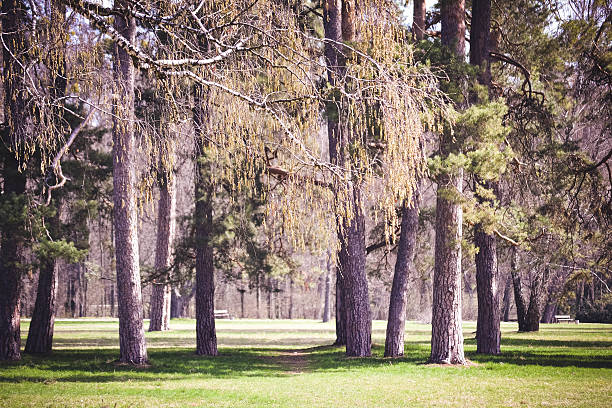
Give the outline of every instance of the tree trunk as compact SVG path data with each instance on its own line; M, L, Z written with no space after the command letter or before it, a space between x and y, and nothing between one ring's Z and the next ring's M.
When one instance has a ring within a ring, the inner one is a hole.
M418 41L423 41L426 27L426 0L413 0L413 21L412 30L414 39Z
M462 210L460 205L444 198L444 194L438 194L436 210L436 225L435 258L433 291L431 354L429 361L433 363L454 364L466 364L463 346L461 296L461 249L462 227ZM462 171L459 175L438 177L438 192L442 188L454 188L456 192L462 192Z
M497 276L497 257L496 240L493 235L485 233L483 229L478 225L475 229L475 244L479 251L476 255L476 275L478 299L478 307L477 330L476 338L477 340L477 353L490 354L500 354L500 346L501 336L500 325L499 284Z
M417 190L413 196L411 204L404 202L402 209L402 217L399 241L397 255L390 299L388 320L386 334L385 348L384 357L398 357L404 355L404 335L406 312L406 294L408 276L410 271L414 266L414 259L418 226L419 208L419 196Z
M523 295L522 290L522 285L520 272L518 270L518 252L514 245L511 249L511 260L510 268L514 291L514 296L517 313L517 318L518 322L519 332L527 331L526 328L526 317L527 309Z
M256 299L257 319L261 319L261 293L260 276L258 272L257 276L256 291Z
M294 299L293 284L293 279L289 277L289 300L288 315L289 319L293 319Z
M196 202L195 213L196 255L196 327L197 347L196 354L201 355L216 356L218 353L214 314L214 274L213 251L211 243L213 224L213 212L212 205L213 187L209 181L210 164L204 161L206 154L205 149L206 145L205 138L210 129L211 114L208 103L208 96L204 94L205 90L202 86L194 85L195 106L193 112L193 119L196 132L196 151L199 157L196 161L195 180L195 198Z
M437 182L435 258L433 290L431 354L429 359L430 363L465 364L462 329L461 248L463 215L461 205L448 197L449 191L454 195L461 194L463 186L463 171L459 170L456 174L443 174L438 177ZM464 0L448 0L441 3L442 44L449 48L460 61L464 57L465 26L465 17ZM459 150L454 146L451 133L446 130L441 138L440 153L444 156Z
M132 364L147 364L147 355L143 324L143 312L139 262L138 225L136 175L136 164L138 151L134 131L134 90L135 70L133 60L123 48L116 44L114 70L117 96L114 109L113 140L113 184L114 222L119 322L120 362ZM135 43L136 24L134 16L115 15L114 28L130 42ZM126 9L130 7L125 0L116 0L114 5L120 9Z
M52 348L55 314L56 310L57 282L58 269L56 260L51 258L41 259L36 299L25 348L25 352L30 354L51 352ZM57 237L60 227L60 216L58 207L57 211L48 222L49 230L52 236ZM55 204L59 207L59 205L55 199Z
M544 311L542 315L541 323L553 323L554 317L556 313L557 307L557 301L555 300L549 300L546 304Z
M336 197L341 188L349 202L345 204L350 214L341 218L338 215L337 222L341 249L339 259L342 280L338 288L344 292L340 298L344 312L338 315L345 317L346 345L347 356L369 356L371 352L371 316L367 277L365 271L365 220L362 209L361 184L359 180L352 180L342 187L336 179L334 185ZM356 5L354 0L327 0L324 6L324 20L325 36L334 42L325 44L325 55L330 86L340 86L337 80L343 76L350 53L348 49L338 50L339 45L343 42L349 43L355 40L355 21ZM329 105L328 120L328 130L330 161L349 172L354 159L348 151L348 147L358 135L353 134L348 123L341 123L345 111L341 100Z
M56 262L51 259L44 261L39 273L39 279L36 300L34 310L31 321L25 348L25 352L30 354L39 353L49 353L52 349L52 345L54 325L57 288L57 273Z
M477 352L485 354L499 354L501 337L500 324L499 293L499 284L497 274L497 254L496 237L492 234L487 234L479 223L474 227L474 239L475 245L478 249L475 260L478 303L477 334ZM488 41L490 32L491 0L472 0L472 20L470 36L470 64L479 68L478 81L481 85L489 86L490 82L489 74ZM476 182L485 188L493 190L497 197L498 188L494 183L484 182L477 177ZM478 99L475 92L471 99L471 103L477 103ZM482 197L477 197L481 203L486 202Z
M511 307L512 287L512 275L508 274L505 285L503 300L502 305L503 303L502 310L502 317L504 322L509 322L509 316Z
M3 58L4 118L5 127L0 148L4 157L2 173L3 183L1 198L6 210L21 215L26 204L24 197L26 186L26 176L20 171L15 152L11 150L18 146L28 134L26 100L24 62L17 59L24 58L29 47L26 36L27 29L25 18L27 12L22 0L3 0L1 20L2 24ZM21 344L20 327L20 299L23 285L21 265L25 241L24 225L26 220L21 217L16 217L5 225L0 234L0 360L17 360L21 359L20 348Z
M323 323L330 321L331 317L331 276L333 265L332 255L331 252L328 255L326 272L325 277L324 302L324 307L322 319Z
M524 330L519 330L527 332L539 331L539 327L542 311L542 306L544 295L547 291L547 283L549 271L546 267L541 274L538 273L531 285L530 298L528 307L525 318Z
M334 345L342 346L346 346L346 316L344 298L343 279L340 267L338 264L336 267L336 300L335 304L336 308L336 339Z
M160 185L160 196L158 206L158 222L156 248L155 269L158 276L152 286L152 290L150 312L150 322L149 331L165 331L170 329L169 325L170 313L171 291L170 285L167 281L169 274L169 268L172 262L171 258L176 226L175 215L176 199L174 174L165 174L162 178Z

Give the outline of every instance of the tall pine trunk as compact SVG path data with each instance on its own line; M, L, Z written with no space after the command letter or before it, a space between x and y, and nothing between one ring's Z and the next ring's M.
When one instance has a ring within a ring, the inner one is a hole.
M415 40L420 41L424 39L424 37L426 26L426 0L413 0L413 24L412 29L413 35Z
M460 170L453 174L441 174L437 179L435 258L433 291L431 354L429 359L430 363L466 364L463 345L462 323L461 248L463 215L461 205L448 196L461 195L463 187L463 171ZM464 0L445 0L441 4L442 43L452 51L458 59L463 59L465 48L465 17ZM453 143L451 132L445 131L440 142L440 151L443 156L458 152L457 148Z
M156 248L155 268L158 278L153 282L152 289L150 312L150 322L149 331L165 331L170 329L171 286L167 281L169 277L169 270L172 260L172 248L174 240L176 226L175 215L176 202L175 179L173 174L165 174L161 177L160 186L160 196L158 204L158 218Z
M340 185L336 179L333 186L337 197L340 190L349 202L345 204L349 213L337 218L337 228L339 232L340 247L337 286L337 327L337 344L341 344L342 340L346 341L346 353L350 356L368 356L371 352L371 316L367 277L365 271L365 219L362 208L361 183L357 180L348 181L348 185ZM327 0L324 5L324 18L325 38L331 41L325 43L325 56L329 82L332 87L343 86L339 81L345 71L350 58L348 49L342 48L341 43L354 41L356 36L355 29L356 5L354 0ZM344 119L346 108L340 99L328 104L328 129L330 161L345 171L350 171L353 159L350 155L348 147L354 140L356 136ZM338 330L344 330L344 339L342 335Z
M501 337L500 324L499 291L499 285L497 273L497 254L496 237L492 234L486 233L481 225L477 224L474 229L474 242L478 250L475 261L476 265L476 276L478 303L477 334L477 352L485 354L499 354ZM480 84L486 86L490 85L489 50L488 46L490 31L491 7L491 0L472 0L472 20L470 36L470 64L476 66L479 71L477 77ZM482 182L477 178L476 182L488 189L492 189L497 196L497 186L493 183ZM473 103L478 103L476 95L471 98ZM478 197L480 202L486 202L484 198Z
M193 114L194 126L196 130L196 146L195 197L196 202L195 211L196 272L196 354L214 356L218 354L214 314L214 275L213 250L211 243L213 215L212 210L213 187L209 181L210 165L206 160L205 143L206 132L210 132L210 115L208 95L204 95L206 90L197 84L194 88L195 103Z
M2 171L3 186L0 198L6 209L15 214L23 214L25 205L26 177L20 170L15 150L27 135L27 117L24 63L18 59L25 58L28 47L26 35L26 8L21 0L3 0L1 12L3 51L4 127L2 131L2 142L0 148L4 159ZM17 360L21 358L20 348L21 344L20 327L20 299L23 285L21 266L25 242L25 218L15 217L4 223L0 237L0 360Z
M406 303L408 275L413 266L418 226L419 208L418 190L413 196L412 203L404 202L402 209L402 219L400 229L400 236L390 299L389 312L387 325L384 357L396 357L403 356L404 352L404 335L406 312Z
M115 46L114 71L117 97L115 102L113 132L113 201L117 283L117 291L119 322L120 362L132 364L147 364L147 355L143 324L143 312L139 260L138 226L136 174L137 148L134 130L134 92L135 68L132 59L125 50L118 45ZM117 14L114 21L114 28L131 43L135 43L136 25L134 17ZM120 9L128 9L130 5L124 0L116 0L114 5Z

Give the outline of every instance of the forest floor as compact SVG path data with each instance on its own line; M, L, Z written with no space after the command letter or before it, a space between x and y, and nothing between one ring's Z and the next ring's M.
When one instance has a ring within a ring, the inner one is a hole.
M113 364L118 355L118 322L114 320L59 320L55 327L54 352L48 356L25 356L20 363L0 363L0 407L336 407L526 407L531 406L564 407L609 407L612 403L612 325L594 324L564 324L542 325L539 333L517 333L516 323L502 323L502 356L483 356L475 353L475 322L464 322L466 355L476 365L459 368L428 365L430 325L408 322L406 329L406 353L402 359L382 358L386 322L376 321L373 326L373 358L345 358L342 348L330 346L334 339L334 324L302 320L226 320L217 322L220 356L212 358L195 356L195 321L187 319L172 320L172 331L163 333L146 333L151 367L136 369ZM29 322L23 321L22 330L25 338Z

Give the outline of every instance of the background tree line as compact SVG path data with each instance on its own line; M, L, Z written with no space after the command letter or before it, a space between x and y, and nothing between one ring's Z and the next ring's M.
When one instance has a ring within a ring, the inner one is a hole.
M515 315L521 331L533 331L559 313L569 313L582 320L611 321L610 227L612 192L610 117L612 43L610 6L604 1L537 1L443 0L434 6L418 0L403 6L384 0L182 2L117 0L111 5L81 0L41 1L6 0L2 2L3 82L2 165L0 207L0 351L1 359L20 359L20 315L32 316L25 352L38 353L51 351L54 316L119 316L120 361L133 364L147 363L143 318L150 318L149 330L169 330L171 317L196 316L197 354L217 355L214 309L221 304L237 316L329 319L335 310L337 339L350 356L370 356L372 318L388 318L385 356L402 356L405 318L432 321L431 363L465 364L461 319L477 319L477 352L500 354L500 321ZM412 26L404 17L405 10L412 10Z

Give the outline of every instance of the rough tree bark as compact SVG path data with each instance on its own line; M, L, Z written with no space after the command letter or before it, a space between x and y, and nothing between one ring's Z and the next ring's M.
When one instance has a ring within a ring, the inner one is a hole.
M474 227L474 242L478 250L475 261L476 265L476 276L478 303L477 334L477 352L485 354L499 354L501 337L500 324L499 291L499 285L497 273L497 252L496 237L492 234L486 233L480 223ZM489 86L490 82L489 56L489 45L491 10L491 0L472 0L472 14L470 38L470 64L478 67L478 82L482 85ZM495 183L476 180L487 189L491 189L497 194L497 188ZM474 92L470 102L477 103L477 98ZM484 202L484 198L478 197L480 202Z
M517 313L517 318L519 330L520 332L525 331L525 321L527 306L526 308L525 302L522 291L522 285L520 272L518 269L518 252L516 247L512 247L511 251L510 268L514 292L514 296Z
M210 171L202 156L196 159L195 180L195 198L196 202L195 211L196 269L196 338L197 342L196 353L200 355L214 356L218 354L214 314L214 276L213 249L210 243L213 225L212 198L213 190L212 186L208 181L207 175ZM196 132L196 150L198 156L205 154L205 140L206 132L210 131L210 111L204 87L197 85L194 87L195 105L193 111L193 119Z
M165 331L170 329L169 321L170 319L171 288L167 280L169 274L168 269L172 262L172 248L174 240L176 226L175 215L176 202L175 181L173 174L165 174L161 177L160 184L160 196L158 204L158 217L155 266L156 273L161 276L152 283L152 288L150 312L150 322L149 331Z
M476 255L476 277L478 301L478 307L477 330L476 336L477 342L477 353L490 354L499 354L501 337L500 324L499 287L497 272L496 240L493 235L485 233L480 226L476 226L475 233L475 244L479 251Z
M410 271L413 267L418 226L419 208L419 196L417 190L414 195L411 203L404 202L402 209L402 218L400 230L400 236L390 299L389 311L386 335L384 357L398 357L404 355L404 335L406 311L406 294L408 276Z
M348 356L369 356L371 352L371 316L367 277L365 271L365 219L362 209L361 186L360 181L351 181L345 186L339 186L335 180L334 187L337 193L341 187L349 202L350 216L337 219L340 243L339 268L337 289L343 292L336 298L340 300L340 306L337 310L337 322L343 317L346 343L346 352ZM349 50L337 48L343 42L349 43L355 40L355 30L356 4L354 0L327 0L324 5L324 25L326 38L333 41L326 43L325 52L329 84L333 86L343 86L337 80L343 76L350 56ZM328 109L328 128L330 161L343 169L350 168L351 160L347 147L356 136L351 132L347 123L343 123L343 105L340 100ZM337 330L342 328L342 321L337 326ZM337 333L338 340L342 340L341 335Z
M139 262L139 253L136 199L137 195L135 167L138 152L134 131L134 92L135 68L132 59L124 49L115 44L114 69L116 88L116 97L114 109L113 138L113 202L117 281L120 349L120 362L139 365L147 363L147 355L143 324L143 312ZM132 43L135 41L136 25L134 16L115 15L114 28ZM116 0L114 5L120 9L129 9L129 4L124 0Z
M25 348L25 353L47 353L51 351L52 347L57 291L57 263L55 259L44 259L40 268L36 299ZM51 24L50 35L55 46L49 54L48 66L55 72L51 89L51 98L55 101L64 96L67 85L66 75L65 42L64 38L66 6L59 2L52 2L51 7ZM53 237L57 237L60 226L60 209L61 203L55 198L52 203L56 208L56 212L47 222L49 231ZM56 121L60 123L60 116L64 112L58 111Z
M0 148L4 157L2 176L4 182L0 199L4 202L19 206L26 188L26 175L19 171L19 164L15 157L15 152L9 151L8 146L15 146L25 134L25 123L26 107L23 64L15 59L21 57L28 47L25 36L26 30L26 7L21 0L3 0L1 14L3 49L4 125L2 131L2 143ZM20 329L20 300L22 288L22 272L19 267L24 249L24 237L22 233L24 220L19 220L13 223L6 223L0 234L0 360L17 360L21 358L20 348L21 344Z
M461 205L449 198L449 191L453 195L461 194L463 186L463 171L458 171L454 174L441 174L437 179L435 258L433 290L431 354L429 359L430 363L466 364L463 345L461 298L461 248L463 215ZM465 17L464 0L446 0L441 3L442 43L460 59L464 57L465 39ZM442 156L457 150L448 131L442 137L440 149Z
M413 22L412 29L413 35L415 40L419 41L423 40L426 28L426 0L413 0Z

